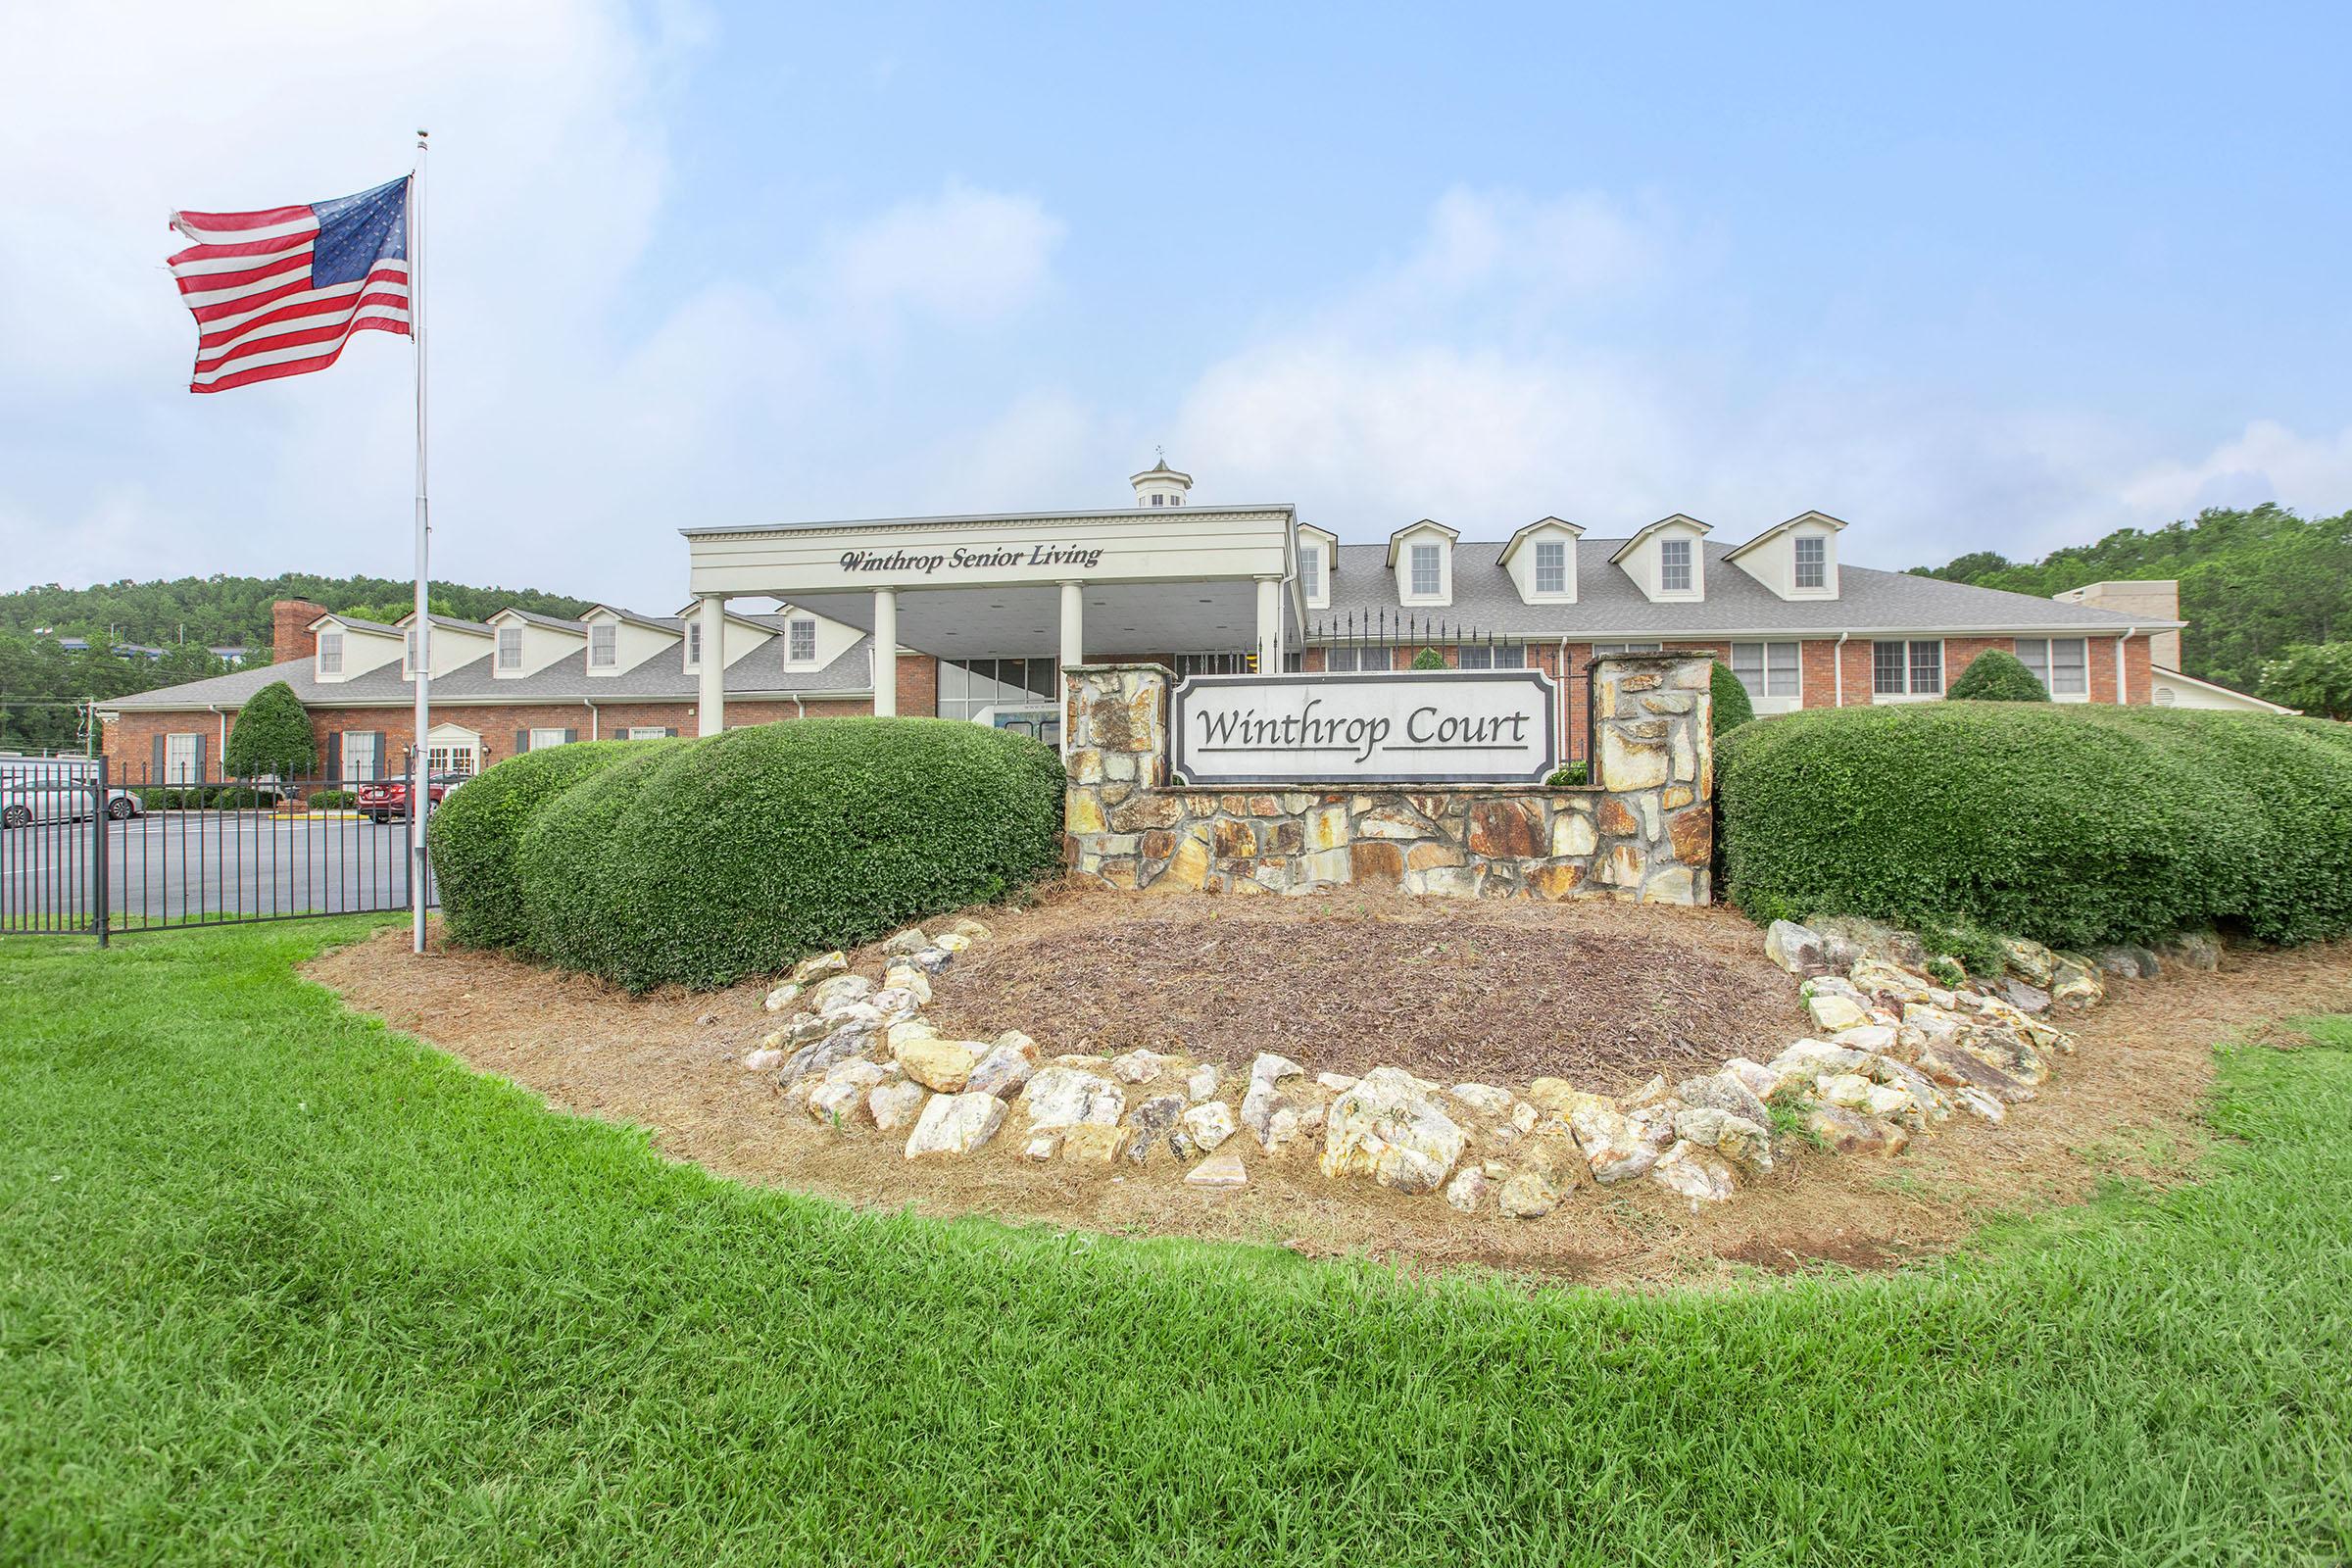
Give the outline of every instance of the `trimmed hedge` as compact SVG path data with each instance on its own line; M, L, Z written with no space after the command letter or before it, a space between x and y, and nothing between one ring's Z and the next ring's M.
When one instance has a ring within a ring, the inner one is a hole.
M1059 868L1064 778L1054 750L1011 733L951 719L802 718L694 741L633 744L623 756L544 801L522 827L514 858L522 929L514 943L533 955L641 990L669 982L709 988L780 968L808 953L869 941L930 914L992 900Z
M1945 694L1949 700L2049 703L2050 696L2040 680L2013 654L1997 649L1984 652L1974 659Z
M1920 925L1967 921L2073 950L2216 925L2285 944L2352 933L2352 729L2319 720L2213 712L2017 704L1939 704L1805 710L1725 737L1716 761L1728 896L1757 921L1834 911Z
M1712 733L1719 737L1751 721L1754 716L1752 702L1745 687L1728 665L1717 660L1711 666L1710 682Z
M227 737L223 760L224 770L233 777L249 779L270 775L296 778L315 772L318 764L317 743L307 710L288 683L279 679L261 688L240 709Z
M306 808L313 810L347 809L356 805L356 792L338 789L322 789L310 792L305 803ZM428 837L430 831L428 817Z
M671 745L668 741L605 741L570 744L518 754L497 763L450 794L427 816L428 854L442 901L445 928L451 940L466 946L496 947L521 944L527 928L516 861L520 837L543 808L580 780L645 749Z

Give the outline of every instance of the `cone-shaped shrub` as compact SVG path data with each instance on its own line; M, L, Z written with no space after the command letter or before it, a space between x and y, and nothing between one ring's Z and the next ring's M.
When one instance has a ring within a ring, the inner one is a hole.
M281 778L299 778L316 771L318 760L316 740L307 710L288 683L281 680L266 685L244 704L231 727L222 761L227 776L246 779L271 774Z
M1997 649L1980 654L1951 685L1946 694L1947 699L2005 702L2049 702L2049 694L2039 679L2014 655Z

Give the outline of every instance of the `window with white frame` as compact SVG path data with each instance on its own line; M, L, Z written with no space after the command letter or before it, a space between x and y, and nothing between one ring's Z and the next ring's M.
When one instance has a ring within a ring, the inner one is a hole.
M1655 642L1639 643L1635 642L1597 643L1592 645L1591 652L1593 657L1609 654L1639 654L1657 653L1662 651L1662 644Z
M1542 595L1563 595L1567 589L1566 569L1567 546L1563 540L1538 541L1535 547L1535 592Z
M1417 598L1435 598L1442 593L1441 561L1441 548L1434 544L1415 544L1409 547L1409 592Z
M1873 646L1873 691L1876 696L1939 696L1942 691L1942 647L1940 641L1928 639L1904 641L1876 641Z
M416 672L418 665L419 633L417 628L412 627L405 633L403 662L404 675L413 677Z
M814 617L794 617L787 622L787 662L798 665L813 663L817 657L817 626Z
M523 656L521 627L509 625L500 627L497 634L496 669L503 672L512 672L521 669Z
M449 742L432 744L427 751L428 776L455 775L469 778L478 768L478 742Z
M699 670L702 656L703 626L698 615L687 620L684 642L685 656L685 667L689 670Z
M200 735L192 733L170 733L166 738L165 772L164 782L170 784L200 782L198 761Z
M1329 672L1341 673L1389 671L1393 666L1393 652L1387 646L1341 645L1326 649L1325 669Z
M345 731L341 739L341 766L342 782L348 783L371 781L379 778L381 761L378 752L378 735L374 732L361 732Z
M1457 667L1463 669L1515 669L1527 667L1524 645L1515 643L1463 643L1457 647Z
M1183 653L1175 656L1175 670L1179 677L1198 675L1239 675L1252 673L1253 655L1243 652Z
M1302 594L1310 603L1321 602L1325 596L1321 546L1313 544L1300 544L1298 552L1299 570Z
M528 750L536 752L565 744L566 731L561 727L547 728L532 728L528 730Z
M606 620L590 627L588 666L592 669L612 669L617 664L617 625Z
M339 676L343 670L345 635L339 630L325 630L320 632L318 641L318 665L320 674Z
M1798 535L1794 541L1794 586L1799 589L1821 589L1826 587L1827 541L1822 535Z
M1057 662L1054 658L980 659L957 662L941 659L938 664L937 715L944 718L979 719L999 709L1054 708L1057 705L1059 685Z
M1732 669L1753 701L1770 698L1793 698L1801 696L1800 646L1797 642L1737 642L1732 645Z
M1659 543L1660 591L1671 593L1690 592L1692 585L1692 542L1688 539L1666 539Z
M2087 640L2083 638L2057 638L2053 639L2017 639L2015 645L2017 656L2041 683L2045 691L2053 698L2087 696Z
M666 738L671 731L665 726L629 726L623 730L621 738L628 740L641 740Z

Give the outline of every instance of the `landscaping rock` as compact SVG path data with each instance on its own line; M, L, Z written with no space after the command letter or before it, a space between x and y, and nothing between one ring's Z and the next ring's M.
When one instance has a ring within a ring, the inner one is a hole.
M762 1047L752 1052L743 1058L742 1065L746 1070L764 1071L776 1068L786 1060L789 1054L779 1047Z
M1065 1129L1080 1125L1116 1125L1124 1111L1124 1094L1111 1080L1075 1068L1054 1065L1037 1070L1020 1093L1032 1132Z
M1939 1042L1924 1047L1917 1058L1917 1067L1934 1082L1959 1090L1972 1090L2000 1102L2013 1103L2034 1099L2034 1089L1954 1043Z
M812 986L826 979L849 972L850 966L846 954L838 950L807 957L799 961L788 974L787 982L805 987Z
M970 947L970 938L952 932L934 937L933 944L938 950L953 956L959 956Z
M972 1067L964 1087L967 1091L992 1094L1002 1099L1010 1097L1025 1085L1035 1070L1032 1055L1013 1045L1001 1043L990 1047Z
M1228 1149L1211 1155L1192 1168L1184 1178L1187 1185L1211 1189L1234 1189L1248 1186L1248 1173L1238 1150Z
M1827 1034L1872 1022L1868 1012L1862 1004L1848 997L1825 990L1813 990L1809 981L1804 1001L1815 1027Z
M910 956L934 947L933 939L918 927L908 927L895 934L883 943L882 950L885 955Z
M2054 966L2050 994L2054 1004L2076 1010L2084 1010L2104 1000L2105 988L2096 968L2085 959L2064 955Z
M951 932L971 941L985 940L991 933L989 926L977 919L969 916L956 919L950 928Z
M836 974L808 989L804 998L805 1004L820 1014L828 1014L864 1000L876 989L871 980L855 974Z
M964 1092L974 1069L989 1049L976 1042L949 1040L937 1037L916 1037L892 1048L892 1057L909 1078L943 1095Z
M1454 1084L1447 1093L1479 1115L1496 1119L1506 1116L1512 1107L1514 1097L1507 1089L1476 1082Z
M1985 1091L1973 1087L1962 1087L1954 1093L1958 1104L1984 1119L1997 1125L2005 1120L2006 1108L2002 1102Z
M1734 1078L1761 1101L1768 1101L1781 1083L1781 1077L1770 1068L1744 1057L1735 1057L1725 1063L1723 1075Z
M804 990L802 984L787 982L772 989L765 997L762 1004L767 1011L781 1011L795 1004Z
M1444 1200L1448 1205L1465 1214L1473 1214L1477 1212L1487 1193L1489 1181L1483 1169L1474 1166L1462 1170L1451 1179L1444 1190Z
M2221 966L2222 951L2218 938L2209 933L2181 933L2157 945L2156 952L2163 961L2190 971L2214 972Z
M930 1094L919 1084L907 1078L892 1083L878 1084L869 1090L867 1096L868 1112L877 1128L887 1134L912 1125L918 1118Z
M1023 1147L1022 1157L1031 1161L1046 1162L1053 1160L1059 1151L1062 1135L1058 1133L1046 1133L1031 1137Z
M2028 1015L2039 1014L2048 1010L2053 1001L2048 991L2014 977L2006 977L2000 985L2000 997L2011 1006Z
M1743 1116L1709 1107L1687 1108L1676 1115L1673 1125L1678 1141L1713 1150L1761 1173L1773 1169L1768 1126Z
M1073 1125L1059 1131L1061 1158L1074 1163L1107 1165L1115 1161L1124 1147L1129 1132L1124 1126L1088 1122Z
M2023 938L2000 938L1999 944L2006 966L2034 987L2047 988L2051 983L2056 958L2049 949L2038 943Z
M1305 1069L1290 1058L1271 1053L1260 1053L1252 1061L1250 1075L1252 1083L1260 1082L1277 1083L1291 1077L1303 1075Z
M1139 1049L1111 1058L1110 1065L1111 1074L1121 1082L1132 1085L1140 1085L1150 1082L1177 1058L1152 1051Z
M2092 955L2101 970L2124 978L2150 979L2158 977L2161 971L2161 961L2152 950L2142 947L2125 945L2102 948Z
M1910 968L1919 968L1929 957L1916 934L1856 915L1814 915L1803 922L1821 937L1826 958L1834 968L1846 969L1865 958L1873 957Z
M1210 1101L1187 1108L1179 1119L1182 1140L1193 1150L1204 1152L1214 1152L1239 1130L1233 1109L1221 1102Z
M1806 926L1786 920L1775 920L1766 928L1765 951L1770 959L1792 975L1807 977L1824 971L1828 966L1820 934Z
M1676 1097L1687 1106L1718 1110L1759 1124L1769 1124L1770 1114L1763 1099L1733 1073L1727 1071L1687 1080L1677 1086Z
M1726 1200L1734 1195L1735 1187L1732 1169L1721 1156L1687 1141L1678 1141L1656 1160L1648 1173L1651 1180L1696 1203Z
M1464 1132L1444 1112L1425 1081L1395 1067L1375 1068L1330 1107L1322 1168L1330 1179L1361 1174L1394 1191L1415 1194L1438 1190L1460 1157L1466 1142Z
M1498 1208L1506 1217L1529 1220L1544 1217L1558 1205L1558 1196L1541 1177L1529 1172L1521 1172L1511 1176L1502 1183L1498 1197Z
M884 989L902 991L914 997L917 1006L927 1004L932 999L932 990L928 976L921 968L906 963L896 963L887 968L884 978Z
M1186 1080L1188 1098L1195 1102L1206 1102L1217 1094L1221 1081L1221 1071L1214 1063L1202 1065L1192 1072Z
M1833 1152L1840 1153L1867 1152L1898 1152L1907 1144L1909 1133L1902 1127L1846 1107L1815 1102L1807 1108L1806 1125L1812 1137Z
M1544 1118L1513 1144L1513 1152L1522 1167L1541 1176L1555 1192L1564 1193L1592 1178L1587 1158L1567 1121L1555 1115Z
M938 1094L925 1104L906 1145L905 1156L908 1161L928 1156L968 1155L987 1144L1005 1119L1004 1102L986 1094Z
M1161 1149L1180 1153L1170 1136L1188 1105L1181 1094L1166 1094L1146 1099L1129 1117L1129 1140L1124 1153L1132 1163L1145 1164Z
M1595 1181L1605 1185L1636 1178L1646 1173L1655 1164L1658 1151L1643 1128L1597 1097L1587 1097L1566 1113L1569 1126Z

